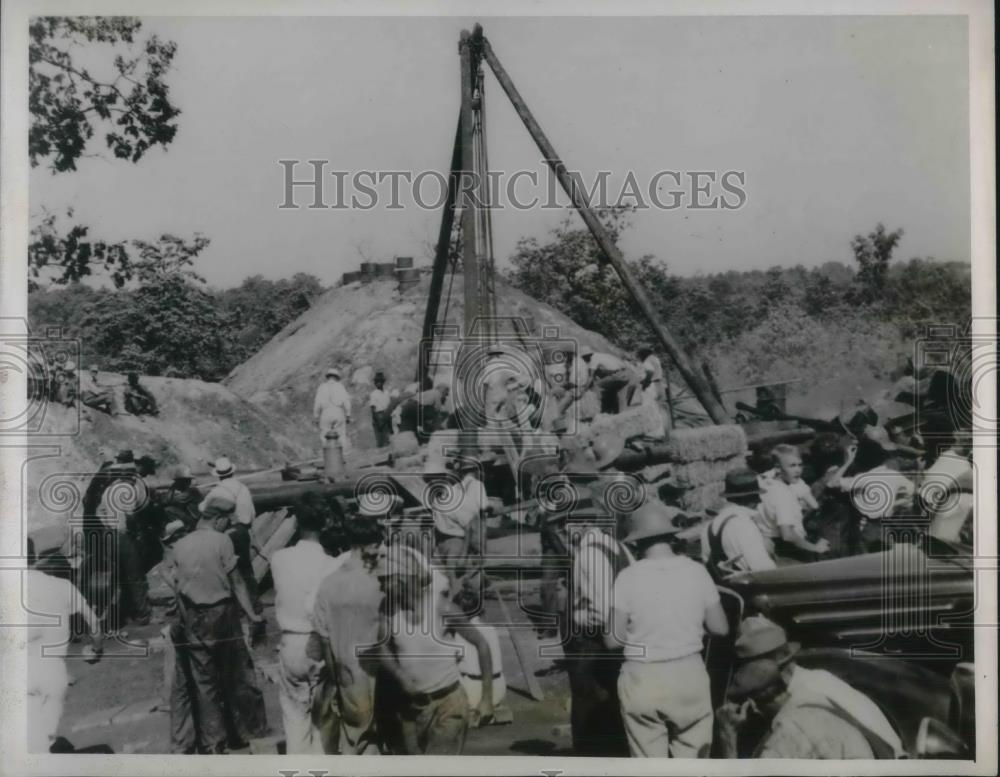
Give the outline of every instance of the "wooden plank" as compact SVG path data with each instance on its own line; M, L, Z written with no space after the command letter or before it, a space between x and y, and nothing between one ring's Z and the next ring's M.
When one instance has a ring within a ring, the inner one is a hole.
M516 657L528 691L532 698L537 701L544 701L545 695L535 674L536 665L533 659L537 656L537 640L534 630L530 630L530 635L525 635L525 629L517 628L507 625L507 631L514 649ZM500 591L496 591L497 598L505 621L509 624L513 623L505 601ZM526 643L530 640L530 646ZM489 581L488 577L484 578Z

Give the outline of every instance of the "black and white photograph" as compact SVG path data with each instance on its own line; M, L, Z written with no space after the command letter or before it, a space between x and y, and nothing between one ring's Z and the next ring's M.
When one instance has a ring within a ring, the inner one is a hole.
M48 3L23 0L4 5L0 361L2 740L4 774L728 774L995 774L997 769L995 124L994 5L980 0L909 3L551 3Z

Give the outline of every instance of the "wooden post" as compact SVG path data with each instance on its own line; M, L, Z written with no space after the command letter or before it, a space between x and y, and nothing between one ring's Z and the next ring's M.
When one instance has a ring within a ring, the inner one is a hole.
M716 424L729 424L730 420L725 409L712 393L705 380L691 364L685 352L660 319L642 287L631 273L621 252L577 188L576 184L493 51L487 39L483 36L481 43L483 55L550 167L605 255L616 271L625 287L678 368L688 385Z
M460 115L457 124L448 183L448 189L439 232L429 294L422 329L421 351L418 360L416 379L422 388L428 376L429 360L429 348L434 334L450 251L457 191L463 161L462 140L462 116Z
M474 70L478 65L478 61L474 62L472 50L473 40L469 31L462 31L459 46L461 69L461 159L460 201L462 210L463 273L464 285L464 335L467 339L472 334L477 320L482 315L479 259L476 249L476 209L474 193L474 125L473 106Z

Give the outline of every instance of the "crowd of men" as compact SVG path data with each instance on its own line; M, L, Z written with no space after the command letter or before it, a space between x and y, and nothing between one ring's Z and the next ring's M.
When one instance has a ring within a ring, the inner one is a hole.
M565 434L549 470L577 491L577 514L559 516L536 504L528 520L541 532L543 553L570 560L569 575L543 578L543 609L555 617L571 699L570 716L574 754L603 756L889 758L903 755L899 734L872 700L832 673L796 666L797 647L780 626L759 616L731 624L721 606L717 584L733 574L877 549L879 539L865 528L911 510L925 483L936 483L929 533L947 542L964 542L971 512L970 434L957 428L936 447L915 448L913 431L888 430L871 408L860 405L832 423L839 447L821 435L808 449L785 444L758 451L725 477L724 504L707 516L691 516L681 506L682 489L651 488L642 502L622 511L603 500L626 440L609 433L584 444ZM470 727L491 723L504 699L503 657L496 631L483 621L490 580L483 567L487 523L496 506L483 476L491 456L475 440L465 440L443 470L423 473L443 487L425 505L429 525L408 518L401 501L361 494L345 521L342 503L312 492L293 505L297 541L269 557L279 644L279 700L287 753L462 754ZM265 620L254 573L253 499L226 456L214 461L215 483L199 491L186 467L176 469L171 487L153 498L143 483L156 469L153 460L124 451L102 465L83 502L88 531L113 531L118 566L94 554L89 558L109 594L85 597L98 612L84 611L99 656L101 635L150 618L144 571L161 558L174 596L168 664L172 747L176 753L222 753L241 749L269 728L250 649L264 637ZM661 401L662 370L647 351L643 378L637 380L628 366L582 350L577 358L560 367L570 396L580 384L599 395L602 410L617 412L634 401ZM332 367L315 398L315 416L325 441L331 431L346 439L352 404L338 369ZM368 401L377 441L386 440L400 397L444 408L440 390L393 396L380 372ZM715 704L703 653L705 639L733 639L737 663L723 703ZM501 372L485 395L529 419L540 415L529 380ZM42 716L46 736L54 740L64 686L59 693L40 687L37 698L60 697ZM115 501L115 482L131 483L131 502ZM867 498L873 487L889 499Z
M80 405L110 415L155 416L159 414L159 407L153 394L140 381L138 372L127 372L125 385L109 383L102 379L98 365L91 365L87 371L80 371L74 361L69 360L56 364L52 371L39 378L32 377L29 381L28 395L30 399L47 401L71 407Z

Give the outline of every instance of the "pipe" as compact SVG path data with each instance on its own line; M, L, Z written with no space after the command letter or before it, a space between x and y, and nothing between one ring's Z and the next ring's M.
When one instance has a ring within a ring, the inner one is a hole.
M481 45L483 54L528 131L540 149L546 162L550 167L619 277L693 392L714 422L719 425L732 423L728 413L712 392L704 378L694 369L680 344L663 324L641 286L631 273L620 250L578 190L576 184L493 51L488 40L482 36ZM463 36L463 52L468 50L467 32Z

